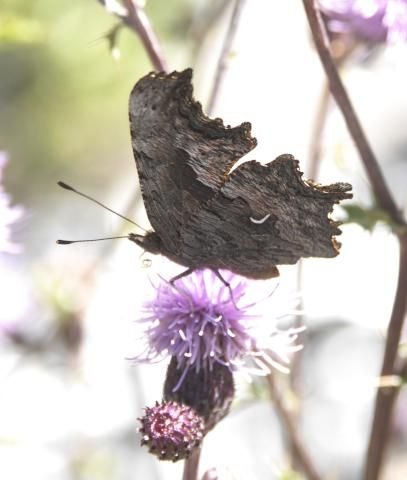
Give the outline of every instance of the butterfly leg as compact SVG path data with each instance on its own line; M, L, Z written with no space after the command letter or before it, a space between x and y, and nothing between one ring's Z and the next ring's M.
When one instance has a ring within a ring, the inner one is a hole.
M188 268L188 269L175 276L169 280L169 283L173 286L176 281L191 274L196 269L192 268Z
M191 294L187 291L180 287L175 284L176 281L191 274L196 269L192 268L188 268L188 269L175 276L169 280L169 284L176 290L187 297L191 303L191 306L193 301Z
M235 302L232 288L231 287L230 283L225 280L221 274L217 269L214 269L212 270L217 277L224 285L229 291L231 300L234 306L238 311L239 309Z

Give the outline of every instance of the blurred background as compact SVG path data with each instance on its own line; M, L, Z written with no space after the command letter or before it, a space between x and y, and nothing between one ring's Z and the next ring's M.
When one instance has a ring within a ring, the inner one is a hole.
M153 69L137 35L123 27L115 39L113 33L118 21L95 0L62 2L17 0L2 0L0 7L0 148L9 158L2 177L3 188L25 212L13 226L13 240L20 252L0 254L0 476L9 480L120 480L181 478L182 465L161 463L139 446L138 422L143 407L160 399L166 364L137 366L127 359L137 351L136 323L141 305L150 288L149 271L138 247L125 241L57 246L56 238L78 239L127 233L130 229L119 218L55 185L61 179L147 227L130 141L127 106L129 93L136 80ZM386 223L373 221L367 229L355 222L343 225L341 254L333 260L306 260L298 267L282 267L276 297L300 292L307 331L303 337L304 349L295 365L295 382L299 408L298 427L311 456L324 479L360 479L386 329L397 279L398 246ZM259 146L247 156L266 163L282 153L293 153L307 172L319 102L324 88L324 79L299 0L280 2L252 0L245 5L227 63L227 68L212 115L222 117L227 125L250 121ZM341 71L400 209L407 207L407 96L407 59L405 46L356 51ZM239 392L233 412L207 437L202 460L202 472L215 465L226 479L299 479L291 471L289 445L264 383L254 378L253 384L238 380ZM145 7L171 69L194 68L194 97L207 106L222 45L234 3L226 0L148 0ZM317 179L325 184L344 180L354 185L354 203L363 208L373 205L368 181L335 105L330 103L321 140L321 166ZM392 428L391 449L383 479L407 479L407 418L406 393L401 391ZM152 269L160 271L162 259L152 258ZM346 213L338 207L335 216L346 220Z

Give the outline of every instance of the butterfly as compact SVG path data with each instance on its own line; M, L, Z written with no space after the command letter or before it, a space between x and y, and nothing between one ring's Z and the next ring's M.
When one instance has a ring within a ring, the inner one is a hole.
M151 72L136 83L130 95L129 110L131 139L145 208L153 230L143 235L131 233L127 237L148 252L163 255L175 262L186 267L185 271L173 278L171 282L197 269L210 268L223 280L218 269L226 269L249 278L264 279L279 276L277 265L294 264L302 257L335 257L339 252L340 243L334 237L340 234L339 223L328 218L334 204L352 197L350 183L337 183L323 186L302 178L298 161L292 155L284 154L265 165L251 159L232 170L235 163L257 145L256 139L251 136L251 125L247 122L233 128L224 125L220 118L211 119L204 115L201 104L193 99L192 69L167 74ZM78 191L63 182L59 182L61 187L74 191L112 211L101 203ZM58 240L60 244L76 243L74 241Z
M247 122L233 128L224 126L222 119L211 119L204 115L201 105L193 99L192 70L187 69L182 72L164 73L150 73L137 82L130 95L129 110L132 143L145 207L153 230L141 235L133 233L125 236L148 252L164 255L175 262L185 266L187 270L171 279L171 283L196 269L211 268L226 285L218 269L227 269L235 273L256 279L270 278L278 275L277 265L292 264L305 257L333 257L338 254L340 245L334 237L340 234L339 223L328 218L336 202L352 197L350 183L339 183L323 186L302 178L298 162L292 155L284 154L265 165L250 160L231 170L238 160L257 145L256 139L251 136L251 125ZM62 182L58 182L61 187L75 192L129 221L135 223L85 194ZM101 239L72 241L58 240L59 245L121 237L107 237Z
M144 235L130 234L129 238L149 253L163 255L188 269L182 275L200 268L225 269L252 279L267 279L278 275L277 265L294 264L302 257L333 257L338 254L340 245L333 236L340 234L339 224L328 217L335 203L352 197L350 183L337 183L324 186L302 179L298 161L292 155L284 154L265 165L253 160L244 163L230 171L236 162L256 146L258 142L251 135L251 123L245 123L233 128L224 125L222 119L209 119L203 112L201 105L193 99L192 70L188 69L181 72L165 73L150 73L138 81L130 94L129 111L132 144L145 208L153 230Z
M338 254L340 245L333 236L340 234L339 224L328 217L335 203L352 197L350 183L338 183L324 186L302 179L298 161L292 155L284 154L264 166L255 160L245 162L232 171L234 164L257 145L256 139L251 136L251 125L247 122L233 128L224 126L222 119L211 119L204 115L201 105L193 99L192 70L188 69L181 72L165 73L150 73L137 82L130 95L129 109L131 137L145 208L153 230L145 235L131 234L129 238L145 250L154 254L160 254L187 268L186 274L200 268L227 269L237 274L256 279L270 278L278 275L277 265L292 264L305 257L333 257Z

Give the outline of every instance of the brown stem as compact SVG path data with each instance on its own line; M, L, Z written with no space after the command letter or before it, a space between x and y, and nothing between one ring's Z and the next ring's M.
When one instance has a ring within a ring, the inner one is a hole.
M215 106L221 86L228 64L228 59L233 43L241 15L246 0L235 0L235 3L226 35L223 44L216 70L215 78L210 96L207 107L207 111L208 115L211 115Z
M195 448L191 453L189 457L185 460L184 465L183 480L197 480L198 478L199 461L200 461L201 448Z
M286 406L283 398L277 387L273 373L270 373L267 377L270 392L272 397L273 403L278 413L290 441L296 460L301 467L308 480L321 480L321 476L319 475L300 438L297 428L297 423Z
M401 225L405 224L401 211L398 208L385 181L377 160L370 145L345 88L340 77L336 66L331 54L330 48L330 44L327 33L321 14L316 5L316 0L303 0L304 6L315 44L317 50L322 64L328 79L330 90L336 102L342 113L351 136L354 141L363 163L375 196L380 205L389 215L395 223Z
M376 400L372 427L366 460L364 478L366 480L377 480L382 466L389 433L393 408L399 391L398 387L383 387L378 389ZM406 313L407 305L407 232L404 232L398 236L400 247L398 283L389 326L387 336L383 363L381 372L381 376L391 375L396 373L396 366L398 349L401 337L403 324Z
M123 5L116 0L98 0L105 8L109 12L120 18L123 23L131 29L139 36L155 70L158 71L168 71L168 65L162 52L162 48L147 16L144 10L136 0L123 0Z

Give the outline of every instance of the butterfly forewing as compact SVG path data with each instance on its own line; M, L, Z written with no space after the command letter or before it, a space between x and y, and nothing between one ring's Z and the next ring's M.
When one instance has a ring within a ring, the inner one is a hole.
M169 251L179 252L182 247L180 233L184 225L192 214L197 211L216 194L223 184L229 170L238 159L256 146L256 140L250 136L250 124L246 123L234 128L226 128L220 120L211 120L205 116L199 103L192 99L191 69L180 72L176 72L167 75L151 73L140 80L131 92L129 109L132 143L146 210L152 226L166 246Z

